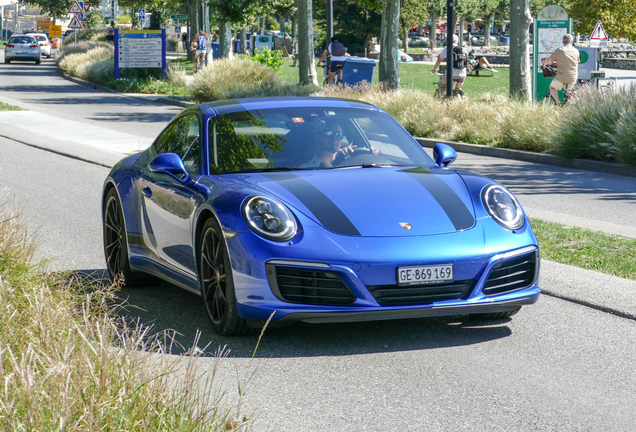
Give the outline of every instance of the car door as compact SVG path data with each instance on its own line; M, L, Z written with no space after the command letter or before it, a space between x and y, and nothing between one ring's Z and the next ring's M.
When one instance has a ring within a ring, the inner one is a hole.
M187 178L178 178L172 174L151 172L150 165L144 170L142 182L143 216L145 236L151 243L146 245L169 267L191 276L196 275L196 269L191 231L197 182L201 175L201 121L197 114L193 113L180 117L169 126L156 141L151 151L155 157L165 153L174 153L180 156L189 174ZM149 163L155 158L151 157Z

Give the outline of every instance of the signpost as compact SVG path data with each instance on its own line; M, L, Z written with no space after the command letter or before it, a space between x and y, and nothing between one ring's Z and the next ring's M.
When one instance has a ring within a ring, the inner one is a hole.
M170 16L170 18L173 20L186 20L187 18L187 14L175 14Z
M138 14L138 18L140 23L145 23L145 9L139 9Z
M61 37L62 35L62 26L58 25L50 25L49 28L49 36L50 38L54 38Z
M534 21L533 34L533 89L534 99L538 101L542 100L545 94L549 92L549 88L552 78L545 78L542 72L539 68L543 60L551 55L553 51L563 46L562 41L564 35L572 32L572 21L563 7L555 5L550 5L542 9Z
M166 40L165 29L159 30L123 30L115 29L115 79L119 79L119 69L128 68L162 68L162 77L166 78Z
M608 36L603 27L601 21L598 21L590 37L590 47L597 48L607 48L608 44Z

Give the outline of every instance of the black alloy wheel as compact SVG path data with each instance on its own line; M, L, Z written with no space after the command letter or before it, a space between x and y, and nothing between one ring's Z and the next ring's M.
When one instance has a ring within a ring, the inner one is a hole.
M111 189L106 195L103 218L103 231L104 249L107 267L111 280L115 280L118 275L123 275L123 286L142 286L147 285L150 280L149 276L143 273L133 272L130 267L128 256L127 241L127 236L122 209L115 189Z
M215 219L211 218L205 222L202 230L199 245L199 273L202 295L206 309L214 330L217 334L227 336L246 334L252 329L247 325L247 321L238 315L230 260L221 229Z

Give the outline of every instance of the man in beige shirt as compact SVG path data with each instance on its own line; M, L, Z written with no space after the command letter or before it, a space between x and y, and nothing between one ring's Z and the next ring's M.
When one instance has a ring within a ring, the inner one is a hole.
M548 63L553 61L557 63L557 73L550 85L550 93L556 104L559 104L558 90L565 89L565 100L569 98L571 90L577 82L578 76L578 66L580 59L580 54L578 50L572 46L573 38L571 34L565 34L562 39L563 47L557 49L548 57L543 60L542 68Z

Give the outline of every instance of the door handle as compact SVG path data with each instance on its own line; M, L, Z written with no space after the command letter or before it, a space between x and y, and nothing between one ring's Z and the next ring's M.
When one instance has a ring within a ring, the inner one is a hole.
M150 197L152 196L152 192L150 188L148 187L144 187L142 190L142 192L145 196Z

